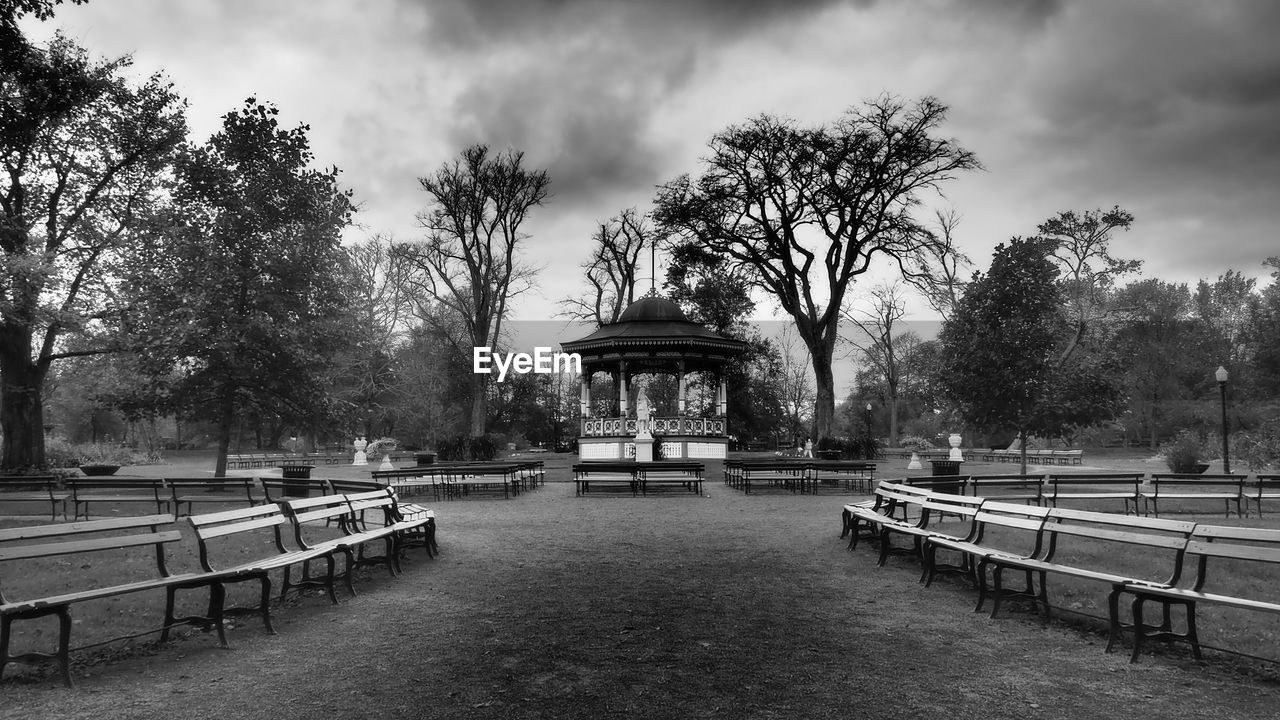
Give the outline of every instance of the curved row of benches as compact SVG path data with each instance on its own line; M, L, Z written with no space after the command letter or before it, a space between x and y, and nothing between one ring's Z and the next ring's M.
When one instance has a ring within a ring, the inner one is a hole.
M929 585L939 573L952 572L972 578L978 586L977 611L991 598L993 618L1004 600L1019 599L1031 602L1048 617L1049 612L1048 577L1060 575L1108 586L1109 653L1127 630L1134 638L1131 661L1136 661L1146 640L1158 638L1188 641L1197 660L1202 657L1196 622L1198 604L1215 604L1248 610L1280 613L1269 583L1229 581L1241 572L1241 564L1252 565L1247 571L1274 577L1280 570L1280 530L1203 524L1195 521L1096 512L1006 501L941 492L934 487L882 482L871 501L846 505L842 513L842 537L849 537L850 550L866 535L879 541L879 565L884 565L890 553L905 552L918 558L922 565L921 581ZM1160 620L1153 625L1146 620L1149 604L1159 609ZM1130 598L1130 620L1125 623L1120 612L1121 600ZM1173 608L1181 607L1184 629L1174 629ZM894 545L895 538L908 539L909 545ZM940 553L952 557L951 563L940 561ZM1081 557L1092 558L1088 566L1079 562Z
M1280 500L1280 475L1261 474L1251 477L1246 474L1192 474L1127 472L1109 473L1077 473L1010 474L943 476L919 479L944 484L955 494L966 494L990 499L1013 500L1039 505L1055 506L1064 501L1120 501L1125 514L1159 515L1161 501L1183 503L1208 501L1221 504L1226 515L1248 516L1251 505L1262 515L1265 501Z
M122 550L126 555L107 585L54 588L51 593L19 599L0 593L0 676L9 663L56 659L65 685L72 686L70 671L71 606L77 603L152 590L164 590L166 598L161 640L166 640L172 627L193 624L216 629L220 647L228 646L222 618L231 613L246 612L262 615L266 631L275 634L270 620L271 572L281 571L281 598L295 587L322 586L336 605L335 581L340 578L354 595L353 570L362 564L383 564L393 576L400 573L400 557L408 547L422 547L430 557L436 553L434 511L420 506L400 503L390 488L294 499L186 517L186 527L198 547L198 570L172 574L167 556L185 536L176 519L169 513L0 529L0 580L20 575L48 582L68 579L66 573L41 573L39 568L50 559ZM58 647L52 652L33 650L11 655L12 623L52 615L59 619ZM226 608L226 586L246 582L259 583L258 605L246 608ZM187 590L208 592L207 614L175 617L176 593ZM231 538L247 541L257 538L268 541L266 554L246 557L245 542L229 543ZM382 548L378 556L367 554L371 544ZM81 573L76 580L102 576ZM337 559L346 560L339 572ZM312 564L324 564L318 572Z
M48 504L51 518L89 519L95 507L105 504L117 507L124 505L142 505L158 514L169 513L176 517L193 513L195 508L212 504L253 505L278 502L293 497L375 489L383 485L373 481L309 478L249 477L174 477L76 476L60 479L54 476L0 477L0 503L7 507L15 502Z

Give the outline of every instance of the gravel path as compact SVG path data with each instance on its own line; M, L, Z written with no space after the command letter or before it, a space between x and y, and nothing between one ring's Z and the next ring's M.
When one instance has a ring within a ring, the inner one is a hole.
M438 502L441 556L431 561L415 552L398 579L379 571L358 585L359 595L334 608L319 596L279 609L276 637L265 636L254 618L231 631L232 650L219 650L202 634L144 655L92 667L69 692L54 681L0 685L4 718L451 718L842 718L855 717L1010 718L1257 718L1275 715L1276 686L1169 655L1129 665L1126 653L1103 654L1105 639L1015 614L995 620L971 612L973 591L958 585L919 586L917 566L904 558L879 569L869 548L850 553L837 537L840 496L743 495L716 482L707 483L708 496L574 498L571 483L554 483L517 499Z

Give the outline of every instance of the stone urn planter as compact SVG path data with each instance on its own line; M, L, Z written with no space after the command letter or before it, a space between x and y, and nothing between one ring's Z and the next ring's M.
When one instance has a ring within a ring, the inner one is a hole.
M120 469L121 465L101 463L87 463L79 465L79 468L84 475L89 476L107 476L115 474Z

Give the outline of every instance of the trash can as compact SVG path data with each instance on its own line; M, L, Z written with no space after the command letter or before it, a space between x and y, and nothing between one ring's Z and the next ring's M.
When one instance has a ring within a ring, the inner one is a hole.
M295 479L309 479L311 471L315 466L307 464L281 464L282 478L286 480ZM283 495L294 497L306 497L308 493L307 483L292 483L284 482Z
M932 467L932 477L960 476L960 467L963 461L951 460L929 460ZM960 482L958 478L955 483L936 482L932 484L933 489L939 492L950 494L960 494Z

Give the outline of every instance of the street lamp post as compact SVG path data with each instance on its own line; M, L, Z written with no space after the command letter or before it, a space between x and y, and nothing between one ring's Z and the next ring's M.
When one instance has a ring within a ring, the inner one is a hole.
M1223 468L1224 473L1230 473L1229 446L1228 438L1229 430L1227 410L1227 402L1226 385L1229 378L1229 372L1221 365L1214 374L1220 388L1221 406L1222 446Z
M871 459L874 455L871 443L872 404L868 402L865 409L866 435L866 449L867 459Z

